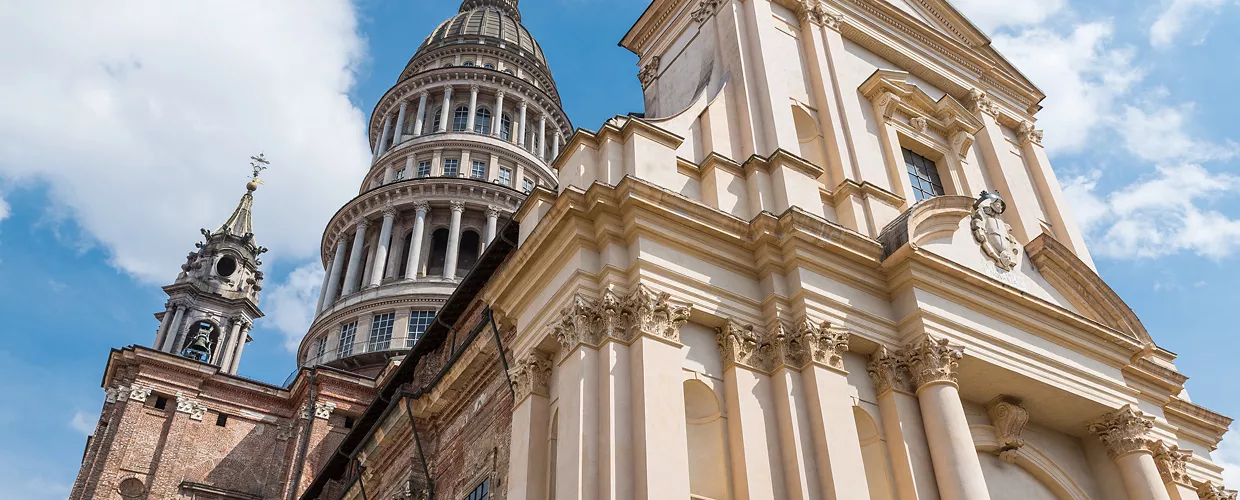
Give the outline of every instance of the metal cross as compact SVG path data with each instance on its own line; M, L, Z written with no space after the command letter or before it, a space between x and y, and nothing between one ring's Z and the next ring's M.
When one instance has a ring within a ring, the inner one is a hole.
M264 154L260 153L259 155L250 157L252 161L251 164L253 171L252 179L257 181L260 172L268 168L269 161L264 158Z

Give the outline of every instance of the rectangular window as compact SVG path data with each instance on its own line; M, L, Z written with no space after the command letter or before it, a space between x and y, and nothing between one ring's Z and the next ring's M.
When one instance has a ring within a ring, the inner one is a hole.
M408 327L407 347L412 347L422 336L424 332L428 329L435 314L435 311L419 310L414 310L410 312Z
M339 344L337 350L337 358L349 356L353 353L353 346L355 339L357 326L357 322L355 321L341 326L339 338Z
M488 492L489 480L484 479L478 486L465 497L465 500L486 500L488 497Z
M167 398L158 395L153 406L157 409L165 409L167 402Z
M915 201L919 202L925 199L937 196L943 196L945 192L934 162L922 156L907 149L902 148L903 155L911 186L915 196Z
M417 177L420 178L431 177L431 162L427 160L423 160L418 163L417 170Z
M526 193L530 193L535 187L535 182L529 178L523 180L523 191Z
M484 161L474 160L471 167L471 177L475 179L486 179L486 164Z
M508 168L504 167L500 167L497 182L502 185L511 186L512 184L512 170Z
M406 169L404 168L400 168L402 169L397 170L395 176L395 180L402 180L404 179L406 174Z
M372 352L385 350L389 348L394 324L395 312L380 314L373 316L367 347L367 352Z
M443 175L450 177L455 177L459 176L459 159L444 159Z
M328 339L327 335L324 335L316 341L316 356L314 362L315 364L323 362L326 352Z
M227 423L227 415L223 414L217 414L216 425L222 427L226 427Z

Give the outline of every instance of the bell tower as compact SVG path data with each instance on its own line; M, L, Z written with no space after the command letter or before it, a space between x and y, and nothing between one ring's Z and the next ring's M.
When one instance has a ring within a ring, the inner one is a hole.
M251 219L253 194L261 182L258 176L268 163L261 154L252 158L253 176L235 209L225 222L213 231L201 229L204 240L195 244L196 250L189 253L174 283L163 287L169 298L164 311L155 315L161 322L153 347L158 350L217 366L227 373L235 375L245 344L251 340L248 334L255 319L264 316L258 307L263 276L259 256L268 250L255 242Z

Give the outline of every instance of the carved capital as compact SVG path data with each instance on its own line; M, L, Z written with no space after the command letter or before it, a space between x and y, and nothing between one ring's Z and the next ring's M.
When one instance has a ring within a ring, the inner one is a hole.
M975 88L970 90L965 100L965 105L970 112L987 114L993 116L997 116L999 112L998 107L990 96L985 91Z
M1237 500L1237 491L1225 489L1223 485L1207 482L1200 485L1197 490L1200 500Z
M469 88L470 92L474 94L478 93L480 89L480 85L478 84L471 84Z
M428 202L423 200L413 202L413 206L416 212L420 212L424 215L429 212L430 207Z
M796 334L800 342L805 348L807 355L805 360L806 364L815 363L828 368L844 371L842 354L848 350L848 344L849 336L848 332L833 328L829 322L823 322L817 326L807 319L799 325Z
M722 0L701 0L698 5L690 14L692 21L698 23L703 23L716 13Z
M570 304L560 310L561 319L554 325L554 335L561 348L561 352L567 353L580 344L591 346L598 346L598 331L596 327L599 322L596 303L579 295L575 295Z
M644 91L649 85L653 84L658 77L661 61L660 56L653 56L647 64L643 66L637 75L642 86Z
M396 207L391 205L385 205L381 210L381 214L386 218L392 217L393 218L396 216L398 211Z
M1145 416L1141 411L1135 409L1129 404L1121 408L1105 415L1087 426L1087 430L1091 433L1097 435L1107 448L1111 458L1115 459L1127 454L1137 452L1152 452L1152 441L1149 437L1149 432L1154 426L1153 418Z
M495 92L497 100L503 100L506 95L506 91L502 90L498 90Z
M785 366L798 370L808 363L807 346L804 342L804 338L799 329L795 330L786 327L782 324L776 324L766 335L763 342L768 346L770 357L770 371Z
M282 441L286 441L294 435L294 426L291 424L281 424L276 426L276 439Z
M1020 435L1029 419L1027 411L1014 399L1000 395L987 404L987 411L992 425L995 429L996 439L999 443L998 455L1003 462L1014 463L1015 458L1014 452L1026 443Z
M1164 484L1176 483L1192 487L1192 483L1186 471L1187 462L1191 460L1192 451L1181 451L1177 445L1169 445L1161 440L1154 444L1153 449L1154 459Z
M370 224L369 220L364 218L360 218L356 224L357 231L363 231L368 228Z
M139 402L145 402L152 392L152 388L135 384L128 389L128 399Z
M763 344L762 340L752 325L743 325L729 318L722 327L716 329L716 342L721 353L725 370L734 366L742 367L761 372L766 372L766 363L764 359Z
M597 301L576 295L570 304L561 310L561 318L554 327L557 340L565 353L579 344L596 347L609 340L627 344L642 336L648 336L679 344L679 329L688 319L690 307L671 302L669 294L655 291L644 285L639 284L636 290L626 296L621 296L610 289L604 292L602 299Z
M891 390L897 390L909 393L913 392L911 378L903 361L900 351L892 351L881 345L871 356L871 360L867 367L867 372L875 384L876 395L881 395Z
M450 210L453 212L463 212L465 208L465 201L450 201Z
M549 383L552 372L552 367L550 358L544 354L537 351L533 351L520 358L509 372L515 386L516 400L518 405L528 397L533 394L549 396Z
M192 420L201 421L208 408L201 401L184 395L181 391L177 391L176 396L177 401L176 412L187 413Z
M941 382L955 384L958 362L962 357L962 348L951 346L948 339L938 339L928 336L904 348L904 354L909 371L918 390L929 384Z
M1043 131L1034 128L1034 126L1030 121L1022 121L1016 131L1019 142L1022 146L1026 144L1031 143L1040 145L1043 137Z
M657 292L640 283L634 291L624 300L621 310L622 316L626 317L630 330L629 339L635 339L639 336L649 336L678 343L680 339L680 329L688 320L690 308L670 301L670 294L663 292Z
M500 209L493 205L488 205L485 211L486 217L491 218L497 218L500 214Z

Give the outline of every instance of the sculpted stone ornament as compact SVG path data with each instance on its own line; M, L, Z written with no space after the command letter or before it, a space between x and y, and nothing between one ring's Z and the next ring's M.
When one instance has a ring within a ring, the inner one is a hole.
M182 392L178 391L176 394L177 404L176 411L189 414L191 420L201 421L208 408L201 401L184 395Z
M956 383L956 370L958 366L958 362L962 357L962 350L958 347L950 346L948 338L936 339L928 335L926 337L904 348L903 353L908 369L918 390L932 383L941 382Z
M997 266L1006 271L1011 271L1016 267L1019 261L1020 246L1012 234L1011 227L1001 218L1006 209L1006 204L998 194L986 191L982 191L978 198L974 203L970 226L975 240L979 243L986 255L996 262Z
M516 400L518 404L533 394L549 396L549 383L552 372L551 358L537 351L532 351L521 358L509 372L515 386Z
M702 0L694 10L690 14L692 20L697 23L703 23L716 13L718 9L721 0Z
M871 357L871 361L867 367L867 372L875 384L876 395L881 395L891 390L899 390L903 392L912 393L914 389L904 360L901 351L891 351L880 345Z
M998 457L1006 463L1015 463L1016 451L1026 443L1020 435L1029 419L1027 411L1014 399L1004 396L999 396L987 404L987 411L992 424L995 428L996 439L999 443Z
M658 76L661 60L659 56L653 56L648 64L642 67L642 68L637 75L644 91L649 85L654 83Z
M766 336L764 343L768 345L771 353L769 367L772 371L784 366L795 369L799 369L807 363L806 347L803 336L796 332L789 331L781 324L777 324Z
M925 117L914 117L909 120L911 128L920 133L925 134L928 130L928 123Z
M762 342L752 325L743 325L729 318L723 326L716 329L716 337L717 345L722 355L725 369L731 366L740 366L760 371L765 371L766 364L762 357Z
M1187 462L1191 460L1192 451L1181 451L1177 445L1169 445L1160 439L1153 447L1154 459L1164 484L1177 483L1192 487L1192 483L1187 473L1186 468Z
M1107 448L1111 458L1115 459L1127 454L1137 452L1151 452L1153 443L1149 436L1149 431L1154 427L1153 418L1145 416L1141 411L1135 409L1129 404L1121 408L1105 415L1096 421L1088 425L1087 430L1091 433L1097 435Z
M1040 145L1043 137L1043 131L1041 130L1035 129L1032 123L1027 121L1022 121L1017 130L1017 135L1019 143L1022 145L1029 143L1038 144Z
M1216 484L1211 482L1207 482L1199 486L1197 492L1201 500L1237 500L1237 491L1225 489L1223 485Z
M671 302L669 293L657 292L640 283L633 292L626 296L622 296L609 289L604 292L602 300L596 301L576 294L570 304L561 310L561 320L554 325L555 337L562 348L562 352L566 352L580 344L596 347L609 340L627 344L642 336L648 336L672 342L679 343L679 328L688 321L690 307Z
M993 116L997 116L999 112L998 106L984 90L974 88L970 90L966 98L966 106L969 111L976 113L980 112Z
M670 295L665 292L656 292L643 285L639 284L636 290L625 299L621 307L621 316L627 318L627 322L631 329L629 337L634 340L639 334L679 342L679 329L688 321L689 307L674 304L669 301Z
M152 388L135 384L128 389L128 398L133 401L141 402L145 402L151 393L152 392Z
M819 325L815 325L807 319L797 329L796 336L809 352L806 362L813 362L840 371L844 371L842 354L848 350L849 333L834 329L829 322L823 322Z

